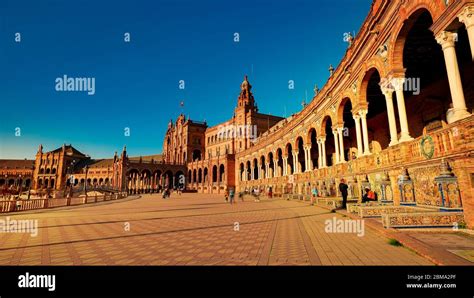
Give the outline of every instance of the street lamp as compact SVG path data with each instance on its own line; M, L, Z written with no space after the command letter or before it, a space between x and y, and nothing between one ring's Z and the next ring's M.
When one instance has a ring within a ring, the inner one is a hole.
M31 186L33 182L34 184L34 171L35 167L34 165L31 167L32 171L32 177L29 184L28 189L28 193L27 197L28 201L30 199L31 191Z
M22 186L23 182L22 180L22 176L20 173L19 178L19 190L18 199L21 199Z
M88 169L88 165L86 165L85 168L85 178L84 189L84 193L87 200L87 177Z

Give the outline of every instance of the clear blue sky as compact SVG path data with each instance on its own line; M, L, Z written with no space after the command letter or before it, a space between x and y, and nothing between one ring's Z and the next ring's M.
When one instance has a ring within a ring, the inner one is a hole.
M161 153L163 139L169 120L182 112L196 120L206 120L212 126L231 117L244 75L248 74L260 112L287 116L300 110L305 91L311 99L315 82L322 87L328 78L328 64L338 65L348 46L343 40L344 32L358 32L370 9L371 0L279 0L156 0L111 1L83 0L68 1L58 0L1 0L0 8L0 158L33 158L40 143L49 151L69 142L78 149L95 158L110 157L126 144L130 155L144 155ZM55 79L65 74L71 77L95 77L96 93L91 97L85 92L56 92ZM124 32L131 33L131 43L124 43ZM288 80L295 80L295 90L288 90ZM185 91L178 88L178 80L185 80ZM124 127L130 127L131 137L124 136ZM21 43L14 42L16 32L21 33ZM234 43L234 32L240 33L240 42ZM21 136L15 136L15 127L21 128Z

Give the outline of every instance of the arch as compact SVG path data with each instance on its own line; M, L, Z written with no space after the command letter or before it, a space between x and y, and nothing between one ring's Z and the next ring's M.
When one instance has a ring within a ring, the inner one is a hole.
M224 182L225 178L225 168L224 164L221 164L219 167L219 182Z
M169 188L172 189L174 185L173 184L173 178L174 176L172 171L170 170L166 170L168 171L165 171L163 175L164 175L164 186Z
M399 17L391 32L395 32L390 40L389 63L391 69L403 70L403 51L408 33L414 25L414 19L417 19L420 14L424 11L428 12L433 20L434 22L441 15L444 5L443 0L430 0L422 1L408 1L399 11Z
M206 183L208 182L209 178L209 173L207 172L209 172L207 167L205 167L203 171L203 182Z
M337 119L338 119L337 123L340 124L344 124L344 109L346 105L346 103L350 102L351 106L354 107L354 101L349 97L343 97L341 101L338 106L337 113Z
M275 166L273 152L270 151L267 156L267 158L269 165L269 170L268 177L273 178L275 175Z
M247 177L246 177L248 181L252 180L251 171L251 162L249 159L246 163L246 171L247 171L246 173Z
M295 149L298 151L297 156L298 168L299 172L305 172L306 170L307 165L306 164L306 159L305 148L304 146L305 144L303 140L303 137L300 136L296 138L295 145Z
M291 143L287 143L286 147L285 148L285 152L287 159L287 173L288 175L292 175L294 172L293 146L292 147Z
M332 123L337 123L331 114L327 113L326 113L324 117L322 119L320 129L319 136L323 137L327 135L326 133L326 129L328 121L329 121L331 127L334 124Z
M255 180L259 179L258 166L258 162L257 158L254 158L253 163L253 175L252 179Z
M368 67L364 74L362 80L361 78L361 83L359 89L359 103L362 104L367 104L368 102L367 95L367 91L369 87L369 84L370 80L375 73L377 73L380 78L384 77L380 67L377 67L373 65L369 66L371 67Z
M203 172L201 168L199 168L198 171L198 176L197 181L200 185L203 181L202 178L203 173L201 172Z
M202 157L201 155L201 153L202 155L201 150L197 149L194 149L192 153L192 161L200 161Z
M276 157L277 163L276 161L277 168L277 172L280 177L283 173L283 150L281 148L277 148L276 153Z
M319 155L319 147L317 141L317 129L313 127L311 127L308 132L307 141L308 144L310 144L310 165L308 165L309 169L311 170L317 167L318 163Z
M195 168L193 171L192 182L195 183L197 182L197 171Z
M244 175L243 177L244 171L244 164L242 161L239 165L239 177L240 181L243 181L244 179Z
M215 164L212 168L212 183L216 183L218 178L217 175L218 177L218 170L216 165Z

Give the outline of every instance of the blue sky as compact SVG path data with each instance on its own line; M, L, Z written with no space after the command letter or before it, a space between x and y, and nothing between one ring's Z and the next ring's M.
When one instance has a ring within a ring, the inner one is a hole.
M164 134L169 120L182 112L196 120L206 120L211 126L232 117L243 76L248 74L260 112L287 116L301 109L301 103L306 94L311 99L315 83L322 87L327 80L329 64L338 65L348 46L342 39L345 32L358 32L370 9L371 0L279 0L206 0L108 1L86 0L65 1L59 0L26 1L22 0L1 0L0 6L0 103L2 111L0 121L0 158L33 158L40 143L49 151L69 142L78 149L95 158L110 157L126 144L130 155L144 155L161 153ZM56 92L55 79L63 76L95 78L95 95L90 96L85 92ZM123 42L126 31L130 33L131 42ZM180 80L185 80L185 89L180 91L178 84ZM288 89L288 80L296 82L293 90ZM124 136L124 127L130 127L130 137ZM21 33L21 42L15 42L16 32ZM240 36L240 42L233 42L236 31ZM16 127L21 128L21 136L15 136Z

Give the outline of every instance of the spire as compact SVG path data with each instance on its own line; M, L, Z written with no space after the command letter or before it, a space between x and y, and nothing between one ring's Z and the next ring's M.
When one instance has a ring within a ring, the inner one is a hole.
M126 157L127 152L126 151L126 145L124 145L121 156L121 160L122 159L125 157Z
M41 143L38 148L38 153L43 153L43 147Z
M248 107L246 106L253 108L255 103L253 95L251 91L252 87L248 80L248 76L246 75L245 74L244 79L244 80L241 85L241 90L240 94L238 98L238 105L239 107L243 106Z

